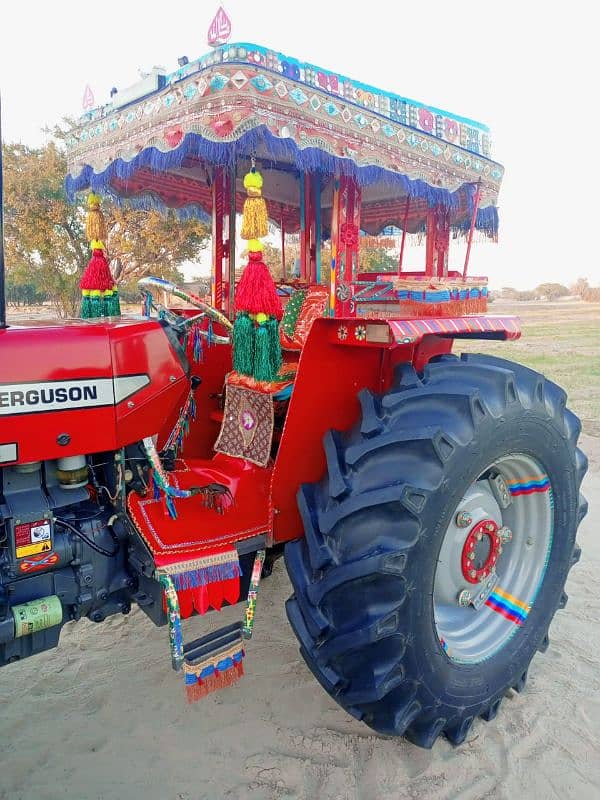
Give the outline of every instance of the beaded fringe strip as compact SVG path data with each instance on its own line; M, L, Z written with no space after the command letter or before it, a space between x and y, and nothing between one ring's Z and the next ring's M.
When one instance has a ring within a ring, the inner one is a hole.
M229 551L169 565L164 565L155 570L158 576L167 575L173 582L175 589L179 591L196 588L217 582L239 578L241 573L237 551L233 549Z
M188 702L195 702L210 693L234 684L244 675L243 659L245 654L240 640L216 654L212 654L197 663L184 662L183 668L185 685Z
M155 498L159 489L164 493L166 506L169 514L174 520L178 517L174 505L173 498L185 499L195 495L197 493L190 490L183 490L171 485L161 463L160 458L152 437L144 437L143 443L147 458L153 470L153 476L155 483Z
M165 445L164 450L173 450L175 458L182 452L185 438L189 432L191 421L195 420L196 416L196 406L193 394L193 390L191 389L185 402L180 412L178 419L167 440Z

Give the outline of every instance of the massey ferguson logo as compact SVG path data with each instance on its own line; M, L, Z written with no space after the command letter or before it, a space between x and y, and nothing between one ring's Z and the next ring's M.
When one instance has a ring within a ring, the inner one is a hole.
M0 384L0 416L5 416L50 411L68 410L113 405L138 391L150 382L147 375L132 375L107 378L16 384Z

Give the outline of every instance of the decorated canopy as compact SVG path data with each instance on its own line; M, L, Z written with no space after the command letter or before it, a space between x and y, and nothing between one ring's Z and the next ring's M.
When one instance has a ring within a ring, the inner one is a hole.
M237 202L240 210L245 196L240 179L253 156L265 178L265 196L272 219L290 231L298 228L301 197L299 176L307 172L321 174L323 227L327 230L331 215L332 180L335 175L352 175L362 188L361 229L373 234L392 224L413 233L424 228L427 209L440 204L448 208L453 230L468 230L477 186L479 195L476 228L494 236L498 223L496 203L504 168L491 160L489 131L480 123L374 88L252 44L225 45L169 74L157 74L154 83L143 82L116 94L111 103L86 113L68 137L69 171L65 184L69 195L88 189L113 196L119 202L139 208L174 208L180 216L209 216L211 207L211 177L214 166L238 165Z

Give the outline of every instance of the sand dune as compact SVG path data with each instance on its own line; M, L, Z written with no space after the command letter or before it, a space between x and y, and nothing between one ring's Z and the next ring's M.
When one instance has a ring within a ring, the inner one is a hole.
M477 722L465 744L457 750L441 739L430 753L403 741L381 738L345 714L319 687L299 656L296 642L285 618L284 601L291 591L282 562L261 589L255 635L248 649L245 679L235 687L192 706L186 705L180 680L170 669L166 629L156 629L139 610L97 626L86 621L66 627L58 650L1 669L0 798L14 800L197 800L218 798L336 800L386 798L464 799L515 798L596 800L600 795L600 546L597 532L600 503L600 439L584 435L582 446L590 457L590 469L583 488L592 508L579 532L584 558L572 572L567 588L571 600L552 625L550 650L534 659L526 692L508 695L494 723ZM230 609L222 614L187 622L191 636L238 617L240 609Z

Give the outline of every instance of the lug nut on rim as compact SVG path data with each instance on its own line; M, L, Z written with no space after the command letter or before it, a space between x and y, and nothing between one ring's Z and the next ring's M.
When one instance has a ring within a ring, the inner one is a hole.
M457 599L459 606L463 607L467 607L470 603L472 598L471 592L467 589L463 589L459 594Z
M513 535L512 531L506 526L502 526L502 527L498 529L497 534L501 542L504 544L508 543L512 541Z

